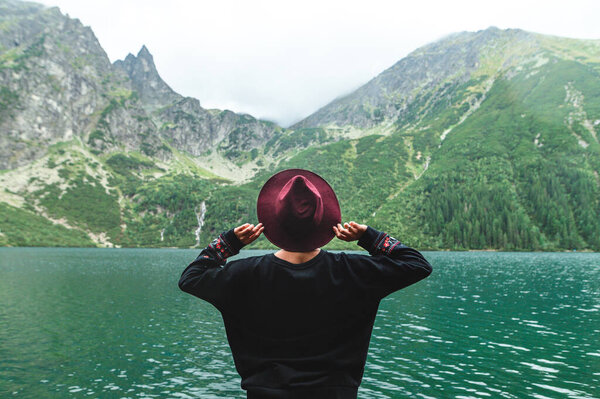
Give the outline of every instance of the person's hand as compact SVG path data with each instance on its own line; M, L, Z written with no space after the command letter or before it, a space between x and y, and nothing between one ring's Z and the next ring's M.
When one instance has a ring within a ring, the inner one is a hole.
M333 229L337 238L341 240L350 242L352 241L359 240L364 233L367 229L367 225L359 224L353 221L348 223L344 223L344 227L339 223L335 226L333 226Z
M235 228L234 232L237 238L245 245L249 244L258 238L263 231L265 227L260 223L256 225L246 223L242 225Z

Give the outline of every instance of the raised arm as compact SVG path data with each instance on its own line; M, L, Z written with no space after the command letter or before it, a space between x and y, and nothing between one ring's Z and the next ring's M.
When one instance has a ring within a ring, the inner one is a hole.
M406 246L386 233L377 230L369 226L359 224L351 221L343 226L339 224L333 228L337 237L345 241L353 241L358 240L358 245L368 251L371 256L365 259L366 267L368 271L368 280L375 285L379 295L382 298L397 290L404 288L425 278L431 274L432 267L419 251Z
M263 231L262 224L255 225L246 224L222 233L207 246L201 252L195 260L186 267L181 276L178 285L181 290L211 303L220 310L222 296L227 292L225 288L231 280L231 275L225 266L227 258L238 253L243 246L255 240Z

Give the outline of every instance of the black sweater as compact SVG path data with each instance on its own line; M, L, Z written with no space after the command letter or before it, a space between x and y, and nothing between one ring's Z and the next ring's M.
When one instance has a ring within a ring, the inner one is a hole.
M432 267L419 252L402 244L388 235L369 227L357 243L371 255L338 253L321 250L313 259L301 264L293 264L269 254L226 262L226 258L238 253L243 245L231 230L220 235L184 271L179 282L180 289L211 303L221 312L236 368L242 378L241 387L248 391L248 398L328 398L355 398L362 378L372 329L380 300L389 294L421 280L431 273Z

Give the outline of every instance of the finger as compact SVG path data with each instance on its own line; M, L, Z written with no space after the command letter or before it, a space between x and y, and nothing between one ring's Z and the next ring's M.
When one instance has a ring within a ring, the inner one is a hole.
M250 230L246 230L238 235L239 239L243 241L243 240L247 240L252 234L252 231Z
M342 228L341 230L340 228L340 233L346 238L351 240L353 237L354 233L347 228ZM348 226L346 222L346 226Z
M351 235L353 233L350 230L350 225L348 223L344 223L344 227L341 230L342 233L347 235Z
M246 239L246 243L248 244L254 241L259 237L263 230L262 228L255 233L251 235Z
M346 233L343 233L341 234L344 239L348 240L352 240L353 238L354 237L350 234Z
M342 235L338 237L341 240L348 242L349 242L353 240L349 237Z
M253 232L254 233L259 230L262 226L262 223L257 224L256 226L254 226L252 230Z
M251 240L255 240L256 239L260 236L264 229L260 228L262 229L260 229L250 236Z
M363 227L364 226L360 224L353 221L353 222L350 223L360 232Z
M358 232L358 228L355 226L354 222L350 222L349 227L348 225L348 229L353 233L357 233Z
M338 228L339 233L338 237L344 239L344 240L348 240L352 238L351 234L346 230L344 229L340 229Z
M340 233L337 227L338 226L333 226L334 233L336 236L336 237L340 238Z
M247 222L246 224L244 224L235 228L234 231L234 233L238 233L244 229L248 224Z

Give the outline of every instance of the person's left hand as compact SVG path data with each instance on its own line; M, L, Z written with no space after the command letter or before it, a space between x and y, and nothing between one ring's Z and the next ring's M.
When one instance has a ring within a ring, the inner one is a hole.
M234 229L234 232L238 239L245 245L249 244L258 238L263 231L265 227L260 223L256 225L246 223L246 224L239 226Z

